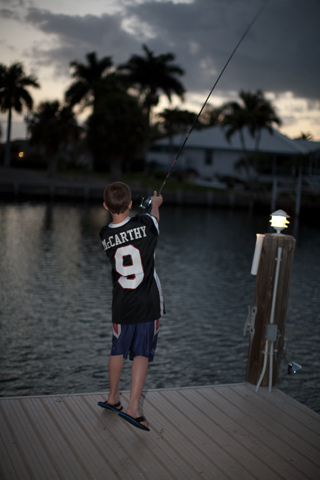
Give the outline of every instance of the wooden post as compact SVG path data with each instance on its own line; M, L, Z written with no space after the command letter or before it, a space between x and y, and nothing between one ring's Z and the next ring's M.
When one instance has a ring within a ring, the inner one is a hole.
M275 277L278 252L278 247L282 247L282 251L275 303L274 318L274 324L276 324L281 335L279 339L277 358L281 355L283 344L286 316L289 294L289 287L292 269L295 246L295 241L294 237L287 235L266 234L264 237L259 264L257 275L254 306L258 307L255 320L255 333L251 335L249 347L246 377L247 382L257 385L261 375L263 366L267 326L270 321L271 310ZM280 363L274 357L273 366L273 380L272 385L276 384L278 380ZM262 386L268 385L269 373L269 363L270 359L268 354L267 368L261 383Z

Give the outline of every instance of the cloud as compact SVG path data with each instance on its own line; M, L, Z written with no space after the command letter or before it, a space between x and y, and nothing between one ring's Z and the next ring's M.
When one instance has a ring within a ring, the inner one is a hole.
M76 15L56 14L47 10L30 8L25 18L27 22L48 36L48 45L33 45L32 55L42 65L56 63L59 70L67 72L67 66L71 60L83 58L86 53L93 50L102 55L111 56L116 64L126 61L132 54L141 53L141 44L145 43L157 54L170 51L175 54L177 63L186 71L182 81L188 91L202 91L209 89L225 64L239 40L263 1L244 0L194 0L193 2L151 1L124 1L120 10L113 14L89 15ZM295 96L312 99L319 98L318 80L320 76L320 41L318 21L320 8L317 0L306 0L302 5L301 0L267 1L265 9L238 49L219 84L219 88L226 91L255 90L259 88L267 92L283 93L289 91Z
M26 17L26 21L48 36L48 41L51 46L35 44L32 51L31 56L38 59L39 64L44 65L51 65L52 61L56 62L58 69L66 68L72 60L77 59L82 60L85 54L93 50L103 55L113 56L114 53L123 60L127 58L123 53L132 42L131 36L121 30L120 25L121 19L116 15L111 16L106 13L100 16L90 15L81 16L75 15L55 14L46 10L31 8ZM115 44L115 37L117 41Z
M15 12L11 9L7 8L3 8L1 9L0 10L0 17L3 19L18 19L18 17Z
M223 78L223 86L224 90L255 89L260 88L265 91L283 92L290 91L296 95L311 98L319 98L319 87L320 63L316 59L320 58L320 39L319 28L320 6L317 0L307 0L302 4L300 0L270 1L263 12L238 49ZM187 73L189 89L193 90L209 86L215 74L220 72L257 10L264 3L250 0L245 2L236 0L226 2L207 0L198 0L190 4L173 5L168 2L146 2L137 6L131 6L126 14L133 14L143 23L151 23L158 36L150 41L150 45L166 51L170 47L176 54L177 60L181 62Z
M102 15L99 17L89 14L84 16L59 14L55 14L47 10L33 8L29 10L25 21L32 24L46 34L52 34L60 38L60 42L82 42L89 45L95 45L100 43L106 31L110 29L117 32L119 28L117 17L115 16Z
M175 55L175 62L186 72L181 80L187 92L186 98L196 109L206 97L246 29L261 6L266 7L235 53L222 76L210 101L216 104L218 99L225 101L231 98L236 99L240 90L263 90L277 105L285 105L287 117L298 115L290 106L303 104L304 111L315 119L320 97L319 81L320 75L320 36L319 29L320 5L318 0L230 0L107 0L69 0L64 7L46 0L0 0L4 19L9 23L9 31L14 22L19 22L20 29L27 41L20 40L23 49L23 57L33 72L38 71L39 80L45 68L65 85L70 78L69 63L73 60L84 61L87 53L93 51L97 52L98 57L111 56L115 65L125 62L134 54L144 54L141 47L144 42L156 55L171 52ZM280 104L279 99L290 95L290 101ZM4 36L14 44L14 34ZM17 28L17 37L22 34ZM278 114L283 114L281 107Z
M83 16L77 15L56 14L44 9L30 8L25 18L26 23L31 25L46 36L46 41L35 42L30 51L25 53L39 66L50 66L55 65L55 74L60 75L69 75L69 63L73 60L84 60L85 55L91 51L96 51L99 56L110 56L116 60L117 64L126 61L133 52L138 51L141 47L140 41L122 28L121 24L123 20L122 16L118 14L111 15L107 14L95 15L88 14Z

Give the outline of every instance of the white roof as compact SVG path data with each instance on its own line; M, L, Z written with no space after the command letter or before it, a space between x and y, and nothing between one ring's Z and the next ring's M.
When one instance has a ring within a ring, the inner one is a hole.
M210 127L200 130L193 130L186 142L185 148L195 148L219 150L224 150L241 151L243 150L240 140L240 136L238 132L233 135L228 143L225 135L226 129L217 125L216 127ZM259 145L259 151L271 153L284 154L293 154L306 153L320 149L320 142L316 142L293 140L273 129L273 135L266 129L261 130L261 137ZM249 151L255 151L255 141L247 130L243 130L246 148ZM171 141L175 147L180 147L188 134L184 135L176 135L172 137ZM167 145L170 143L168 137L156 141L154 145Z

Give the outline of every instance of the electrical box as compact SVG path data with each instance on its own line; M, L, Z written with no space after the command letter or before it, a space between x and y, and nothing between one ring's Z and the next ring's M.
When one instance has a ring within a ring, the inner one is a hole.
M277 340L278 326L275 324L269 324L267 325L266 336L266 340L271 341L275 341Z

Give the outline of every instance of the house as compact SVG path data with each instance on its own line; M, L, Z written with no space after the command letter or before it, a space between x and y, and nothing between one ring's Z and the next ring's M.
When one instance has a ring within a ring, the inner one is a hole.
M193 131L187 139L174 168L181 171L193 171L197 177L197 183L206 182L217 187L217 179L233 178L242 181L246 181L248 173L245 169L237 169L236 166L239 160L246 154L257 155L255 140L246 129L243 134L246 152L244 152L239 133L235 133L228 142L223 127L217 126ZM310 154L310 159L307 169L302 173L307 176L315 176L320 188L320 142L314 142L302 140L293 140L275 130L271 133L266 129L262 129L258 148L259 156L265 159L263 166L259 162L259 178L263 181L269 181L276 176L295 177L297 173L293 166L293 159ZM180 149L187 135L176 135L171 138L164 138L156 141L148 152L147 159L148 164L155 164L163 170L168 170L177 156Z

